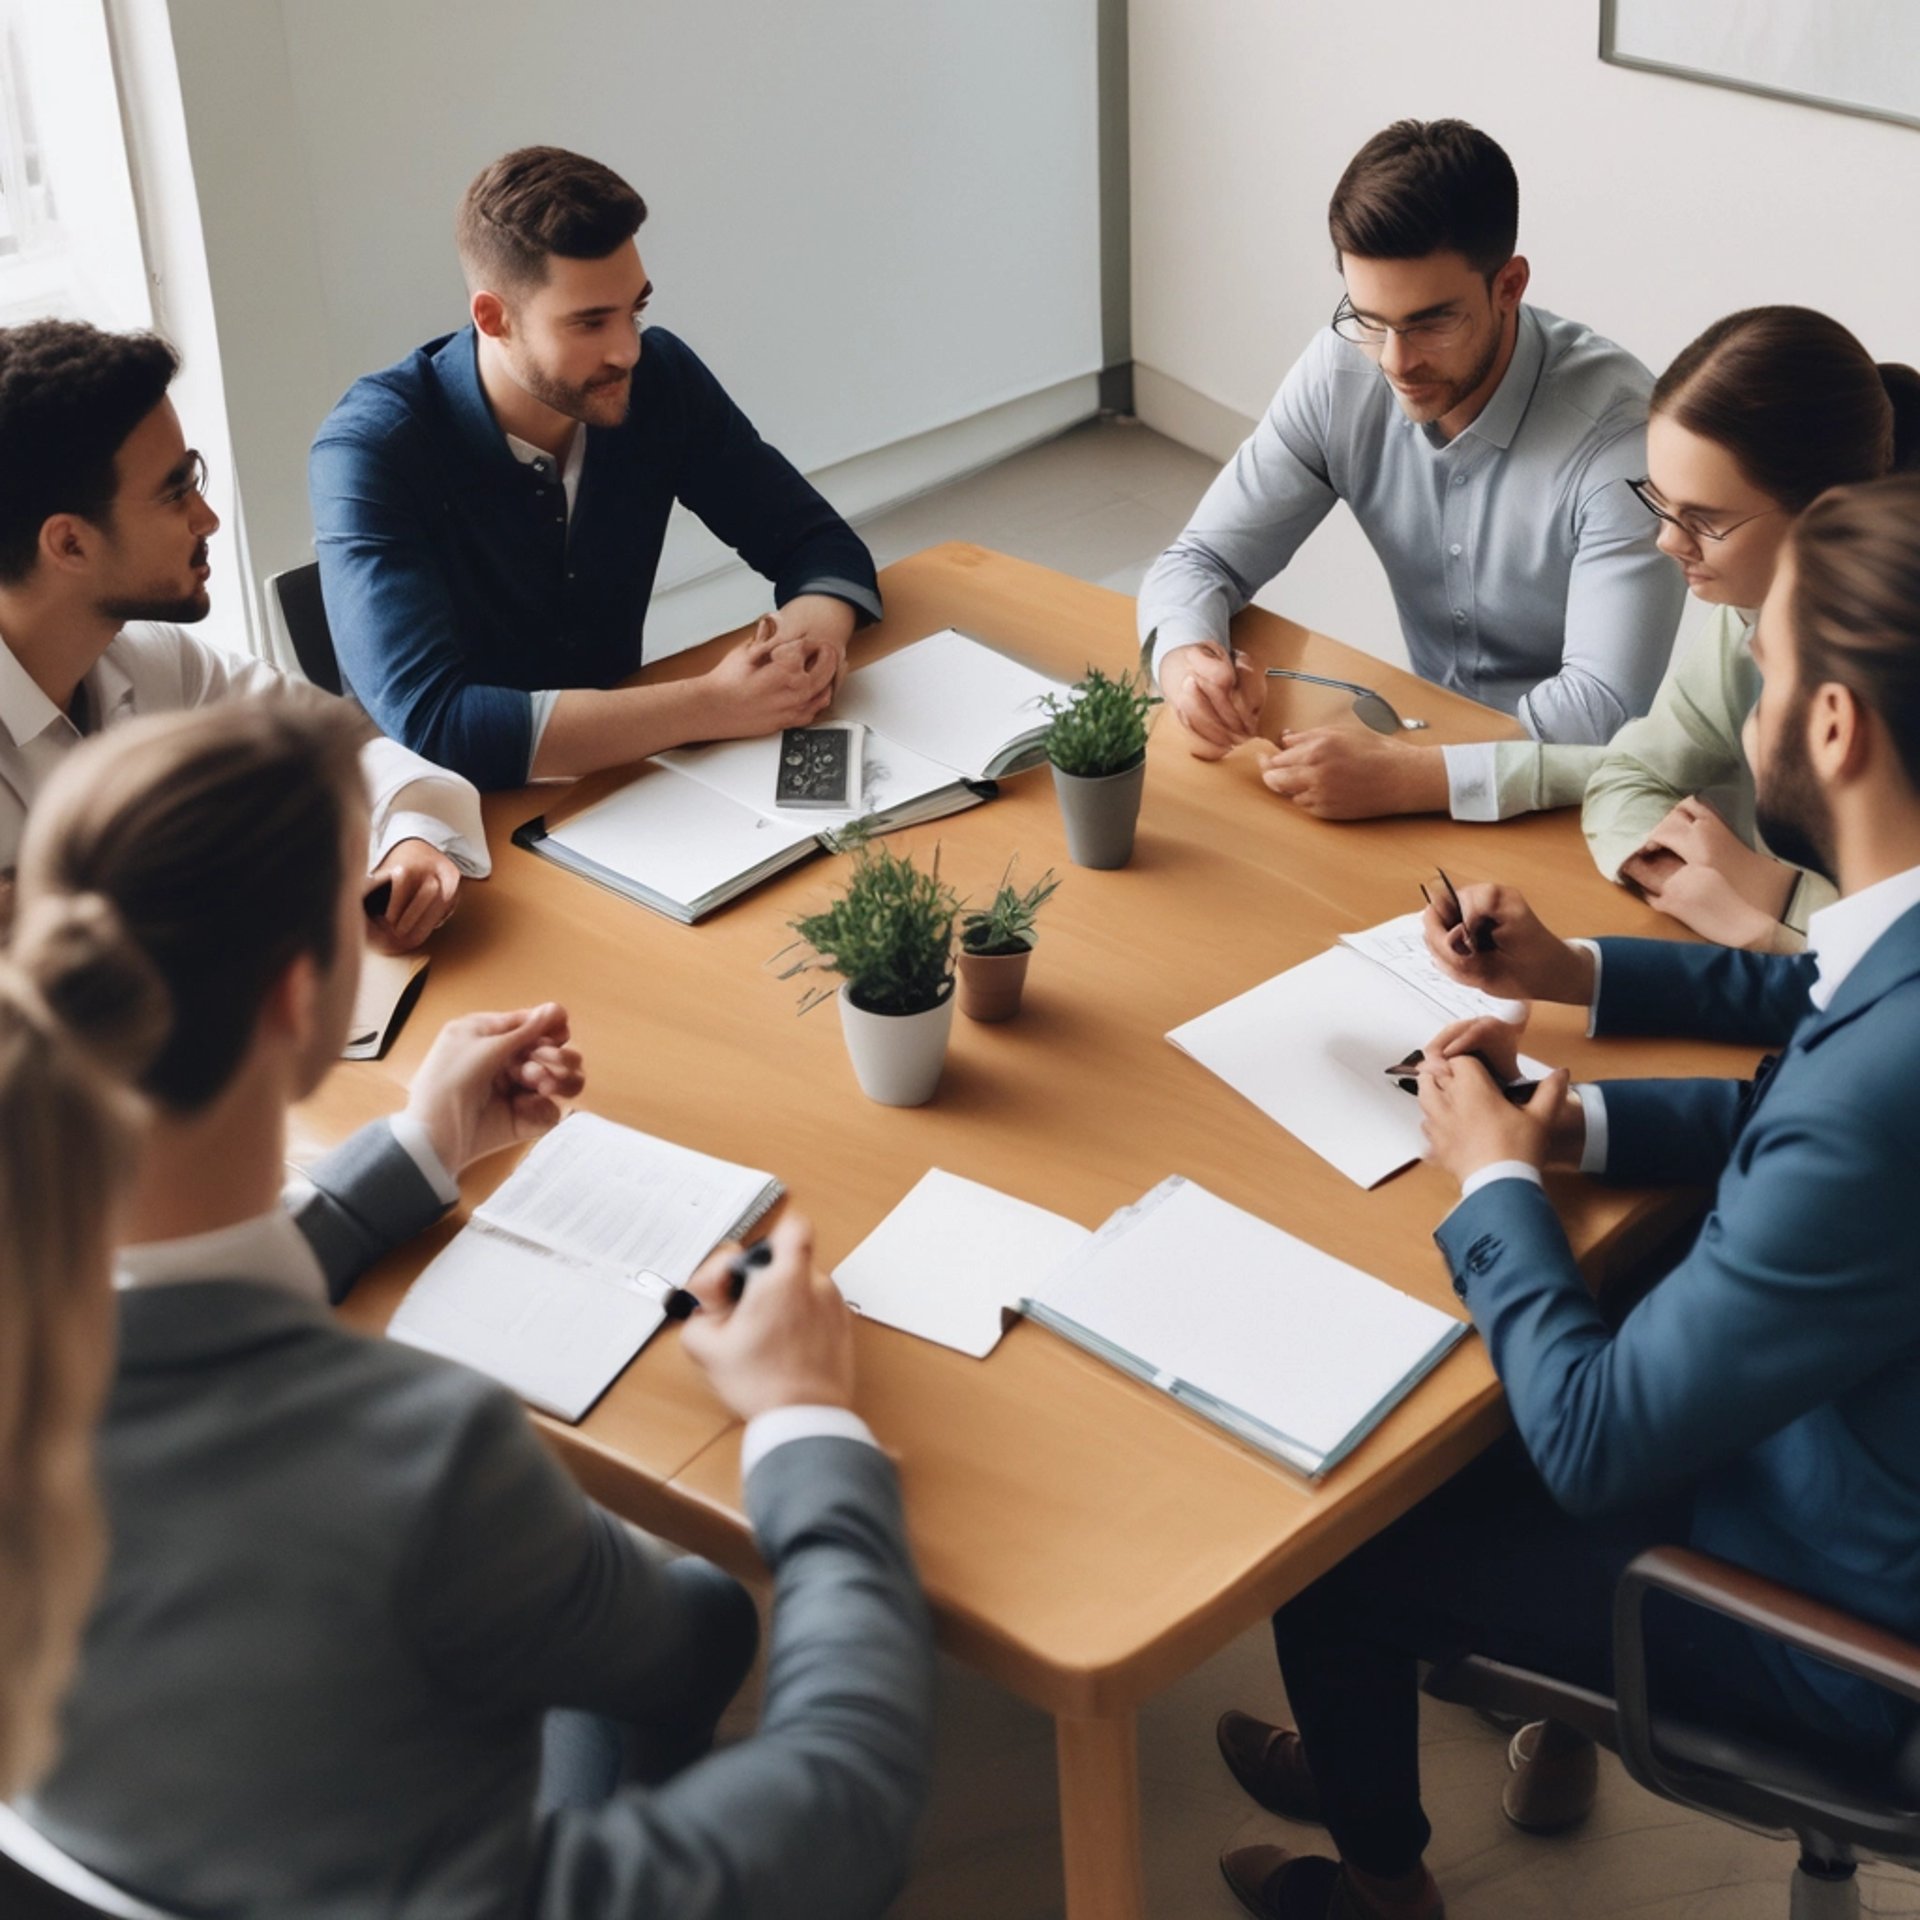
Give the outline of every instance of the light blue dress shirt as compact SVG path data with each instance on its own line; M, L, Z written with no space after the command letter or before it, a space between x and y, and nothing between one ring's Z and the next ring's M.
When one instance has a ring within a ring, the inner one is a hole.
M1624 483L1645 473L1645 430L1652 377L1634 357L1582 326L1524 306L1508 370L1476 420L1448 443L1407 419L1373 360L1327 328L1288 374L1265 417L1204 496L1188 527L1151 569L1138 598L1141 637L1156 633L1155 668L1177 645L1226 642L1229 619L1280 571L1339 499L1348 504L1388 572L1412 666L1426 679L1517 716L1536 740L1598 744L1649 708L1672 649L1685 591L1681 574L1655 547L1656 524Z

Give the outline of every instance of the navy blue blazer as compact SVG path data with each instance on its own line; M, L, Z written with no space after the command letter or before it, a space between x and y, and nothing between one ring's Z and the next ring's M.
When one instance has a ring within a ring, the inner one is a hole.
M309 483L324 601L343 677L382 730L488 790L524 784L532 751L531 692L551 688L611 688L641 667L643 628L671 508L677 499L772 582L779 605L804 592L830 593L853 604L863 621L881 617L873 560L861 540L790 463L766 443L688 346L660 328L649 328L634 372L630 415L620 427L588 427L584 464L570 528L560 481L516 459L484 398L471 325L355 382L324 423L310 452Z
M1911 1636L1920 1638L1920 1268L1914 1244L1915 1169L1920 1166L1920 907L1899 919L1856 965L1824 1013L1804 1001L1811 961L1771 961L1680 943L1604 942L1599 1031L1672 1031L1683 1008L1695 1029L1741 1039L1770 1033L1798 995L1804 1010L1783 1053L1752 1082L1690 1080L1606 1082L1610 1180L1717 1184L1713 1207L1690 1254L1611 1333L1588 1294L1548 1196L1529 1181L1497 1180L1460 1204L1436 1236L1489 1347L1526 1447L1557 1499L1573 1513L1596 1513L1689 1481L1695 1485L1693 1544ZM1897 1737L1905 1719L1876 1689L1759 1643L1792 1698L1804 1687L1868 1735Z

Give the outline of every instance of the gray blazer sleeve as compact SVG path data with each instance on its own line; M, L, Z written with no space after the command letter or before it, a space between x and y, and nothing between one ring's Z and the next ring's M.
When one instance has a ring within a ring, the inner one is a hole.
M307 1171L310 1190L290 1189L287 1203L290 1213L321 1263L331 1299L338 1303L362 1272L385 1254L437 1220L447 1210L385 1120L365 1126Z
M658 1790L625 1789L604 1807L561 1812L548 1821L536 1912L546 1920L777 1920L860 1920L882 1913L906 1877L912 1831L928 1791L931 1731L932 1645L924 1604L908 1550L894 1466L880 1450L853 1439L815 1438L785 1443L760 1462L746 1488L749 1511L777 1584L762 1726L753 1738L698 1762Z

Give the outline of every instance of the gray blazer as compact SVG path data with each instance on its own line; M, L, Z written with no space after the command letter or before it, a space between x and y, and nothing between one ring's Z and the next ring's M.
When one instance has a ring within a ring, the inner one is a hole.
M692 1637L681 1597L644 1539L579 1493L508 1393L458 1365L342 1329L324 1309L277 1289L229 1279L122 1294L119 1371L102 1434L101 1461L113 1546L54 1773L23 1811L58 1844L105 1876L159 1903L209 1915L490 1917L815 1917L878 1914L901 1882L930 1763L931 1642L890 1461L875 1448L837 1437L794 1441L766 1456L746 1487L748 1511L777 1588L762 1728L654 1790L626 1789L601 1809L535 1815L541 1718L558 1705L640 1720ZM322 1165L300 1220L335 1286L441 1210L384 1125L366 1130Z

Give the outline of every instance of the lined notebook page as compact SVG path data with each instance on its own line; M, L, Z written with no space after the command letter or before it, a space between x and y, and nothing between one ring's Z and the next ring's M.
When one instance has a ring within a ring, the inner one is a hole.
M1180 1381L1254 1417L1319 1456L1336 1454L1353 1432L1463 1331L1460 1322L1177 1177L1102 1229L1083 1255L1056 1274L1038 1297L1042 1305L1140 1360L1167 1385Z
M645 1270L681 1287L716 1244L760 1216L781 1190L773 1177L619 1125L594 1114L575 1111L535 1146L512 1176L475 1213L475 1220L586 1263L629 1273Z

